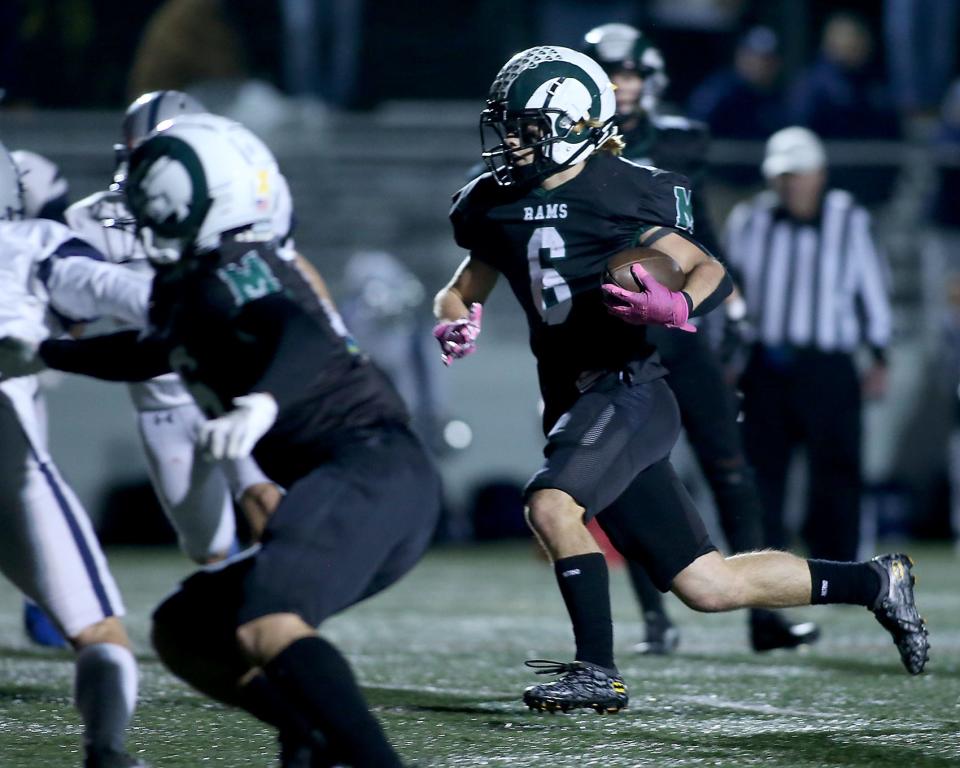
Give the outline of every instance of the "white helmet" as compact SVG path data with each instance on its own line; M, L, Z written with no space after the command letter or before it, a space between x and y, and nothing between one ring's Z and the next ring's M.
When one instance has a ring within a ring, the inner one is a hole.
M497 182L505 186L520 182L541 179L564 168L584 161L594 150L617 132L614 122L615 98L609 78L599 64L584 54L561 46L538 46L518 53L503 66L490 88L486 107L481 115L482 155ZM533 161L528 161L532 149Z
M114 145L115 165L113 187L114 191L121 191L126 179L129 156L132 151L163 122L185 114L203 113L207 111L201 103L187 93L174 90L159 90L142 94L127 107L122 124L122 142Z
M273 155L263 142L240 124L226 118L209 114L190 114L163 123L132 153L126 195L148 258L157 263L173 263L188 249L203 252L218 248L224 233L252 229L251 234L261 239L271 239L275 234L272 220L281 195L286 188Z
M13 158L4 145L0 143L0 221L12 221L24 218L24 207L23 192L20 180L20 172Z
M57 165L42 155L26 150L14 150L11 155L19 171L24 203L24 217L29 218L51 218L62 221L69 191L68 182L62 175Z

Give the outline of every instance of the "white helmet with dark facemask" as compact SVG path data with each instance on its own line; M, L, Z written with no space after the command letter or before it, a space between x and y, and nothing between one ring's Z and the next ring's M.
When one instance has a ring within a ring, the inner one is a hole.
M20 179L20 171L7 148L0 143L0 221L11 221L24 219L24 206L23 191Z
M481 116L482 155L497 182L506 185L538 180L583 161L598 147L618 132L614 124L615 100L611 83L601 67L588 56L568 48L556 46L539 46L518 53L504 65L491 86L486 107Z
M279 203L288 193L274 157L262 141L241 125L226 118L208 114L182 116L162 125L132 153L126 192L129 206L136 220L138 232L148 257L155 263L166 264L178 261L186 251L200 253L217 248L225 236L236 234L253 239L273 239L274 233L273 217Z

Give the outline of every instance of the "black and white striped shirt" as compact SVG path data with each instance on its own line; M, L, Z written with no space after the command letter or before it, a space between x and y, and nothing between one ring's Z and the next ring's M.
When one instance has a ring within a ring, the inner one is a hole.
M766 192L734 208L727 222L726 244L729 262L737 270L748 311L760 343L771 346L787 345L814 348L824 351L853 351L863 342L878 350L887 346L891 332L891 312L888 294L888 267L873 242L869 213L844 190L829 190L825 195L820 219L809 223L791 219L779 211L775 194Z

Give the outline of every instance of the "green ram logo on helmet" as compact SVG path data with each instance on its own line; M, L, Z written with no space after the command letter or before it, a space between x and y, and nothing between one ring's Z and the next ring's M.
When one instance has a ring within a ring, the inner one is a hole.
M211 205L206 178L201 161L191 146L181 139L171 136L159 135L142 144L131 157L128 181L126 188L129 205L139 225L149 227L160 237L191 240L199 230Z
M530 101L539 87L545 82L552 79L572 78L582 84L591 96L590 117L595 119L600 117L601 107L601 92L593 78L580 66L564 59L560 51L551 46L541 46L524 52L513 59L504 66L490 88L490 100L504 102L509 112L517 112L527 109ZM536 106L545 108L549 106L549 97L544 104Z

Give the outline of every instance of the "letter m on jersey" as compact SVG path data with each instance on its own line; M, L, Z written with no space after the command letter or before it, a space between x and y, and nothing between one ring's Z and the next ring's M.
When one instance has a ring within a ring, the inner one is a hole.
M692 195L691 190L679 185L673 187L676 203L676 227L691 232L693 231L694 221L692 203L691 199Z
M250 251L243 256L238 263L231 263L217 269L217 275L230 291L237 305L241 306L248 302L256 300L268 295L282 291L282 285L269 266L256 251Z

